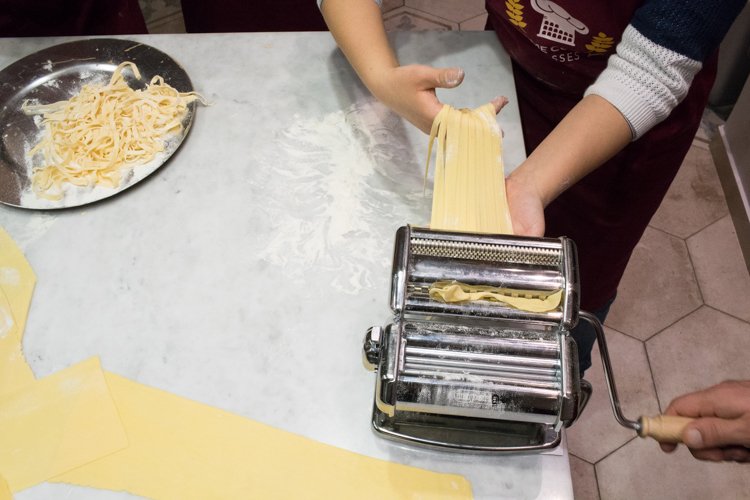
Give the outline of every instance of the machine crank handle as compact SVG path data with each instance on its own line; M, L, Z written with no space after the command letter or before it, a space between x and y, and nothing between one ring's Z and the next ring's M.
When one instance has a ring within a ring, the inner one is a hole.
M615 384L614 377L603 328L597 317L587 311L580 311L580 318L586 321L595 329L611 404L616 421L623 426L636 431L640 437L652 437L658 441L668 443L680 443L682 431L693 419L685 417L661 415L653 417L642 416L636 421L625 418L622 412Z
M638 423L639 424L638 435L644 438L651 437L660 442L677 444L682 442L682 433L686 426L695 419L694 418L675 416L663 415L659 415L654 417L649 417L643 416L639 418Z

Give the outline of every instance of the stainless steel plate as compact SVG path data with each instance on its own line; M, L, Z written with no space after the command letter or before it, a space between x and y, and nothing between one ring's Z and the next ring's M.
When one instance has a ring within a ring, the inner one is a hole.
M83 205L107 198L133 186L163 165L180 146L188 133L195 113L196 102L189 105L181 133L167 141L164 153L150 163L137 167L115 188L95 187L91 188L68 186L63 200L55 201L38 198L31 189L30 179L32 164L26 153L36 144L40 136L39 117L29 116L20 110L23 101L29 99L44 103L66 100L77 94L85 83L108 82L117 65L124 61L133 61L142 73L142 80L125 77L132 88L142 88L154 75L161 75L167 83L182 92L193 91L192 84L185 70L166 54L150 46L129 40L113 39L89 39L57 45L37 52L17 61L0 71L0 202L17 207L32 209L59 209Z

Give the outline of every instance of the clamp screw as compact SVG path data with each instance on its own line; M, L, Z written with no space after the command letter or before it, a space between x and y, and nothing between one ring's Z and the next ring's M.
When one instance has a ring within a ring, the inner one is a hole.
M380 356L380 343L382 331L382 327L375 326L368 329L365 338L363 348L363 363L366 369L370 371L376 371Z

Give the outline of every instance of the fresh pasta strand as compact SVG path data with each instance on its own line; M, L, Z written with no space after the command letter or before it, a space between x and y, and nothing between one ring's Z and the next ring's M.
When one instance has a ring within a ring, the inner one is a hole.
M505 187L505 180L502 156L502 137L495 116L495 107L491 103L476 109L457 109L445 104L435 119L431 129L425 174L426 181L433 147L437 141L431 220L430 225L431 229L477 233L513 234ZM440 281L432 284L429 289L430 298L435 301L456 303L479 301L498 303L508 307L534 312L548 312L560 307L562 291L543 293L480 285L470 285L454 281L446 282Z
M494 302L500 302L508 306L518 309L531 312L547 312L557 309L560 305L562 297L562 290L548 293L541 293L537 291L528 291L482 285L470 285L454 281L446 281L433 283L429 290L430 297L434 300L451 303L476 301L480 300Z
M41 140L27 153L30 158L40 153L43 159L42 166L32 168L32 188L38 197L59 201L64 195L63 185L88 186L100 185L115 188L120 185L123 174L136 167L148 163L164 150L166 140L182 130L182 121L188 111L188 104L196 100L204 104L203 98L195 92L182 93L167 84L161 76L154 76L143 90L135 90L129 87L123 75L125 68L130 69L137 79L141 79L140 71L133 62L125 61L116 68L107 84L85 84L79 93L70 99L49 104L30 104L26 100L20 108L28 115L42 115L44 131Z
M512 234L512 225L506 196L501 144L502 138L495 117L494 106L490 103L476 109L457 109L445 104L435 118L430 135L426 171L428 171L433 144L437 141L433 194L433 205L430 227L434 229L501 234Z

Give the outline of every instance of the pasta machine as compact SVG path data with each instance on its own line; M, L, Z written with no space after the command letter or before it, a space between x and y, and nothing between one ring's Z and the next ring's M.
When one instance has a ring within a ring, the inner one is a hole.
M365 365L377 373L372 425L383 436L413 443L466 450L507 451L515 452L541 450L559 445L562 428L575 422L591 391L580 379L576 344L568 332L578 321L579 303L577 259L573 242L567 238L553 239L437 231L406 226L397 231L393 263L390 304L395 319L385 327L370 327L364 342ZM529 312L495 301L446 302L430 298L429 289L434 283L447 281L516 291L527 298L562 291L560 302L552 311Z
M372 419L373 428L384 437L408 443L465 451L534 452L558 446L563 428L574 424L591 395L591 385L580 377L576 344L569 332L581 318L595 328L614 415L619 424L662 441L678 442L682 430L690 418L660 416L632 421L625 418L621 411L602 325L594 315L579 309L579 282L576 249L572 240L437 231L406 226L397 231L393 261L390 304L394 317L390 325L370 327L364 339L364 365L377 374ZM552 307L532 312L495 300L444 301L433 298L429 292L436 283L455 282L465 287L493 288L511 295L533 299L557 294L560 300Z
M592 393L588 384L580 379L576 345L569 332L579 318L578 268L575 247L569 238L552 239L437 231L406 226L397 230L389 302L395 319L385 327L376 326L368 329L364 344L364 365L377 373L372 428L387 438L430 446L462 450L509 452L539 451L559 445L562 427L573 424ZM430 286L445 281L514 291L525 297L543 296L562 291L559 304L550 311L529 312L493 300L446 302L429 297Z

